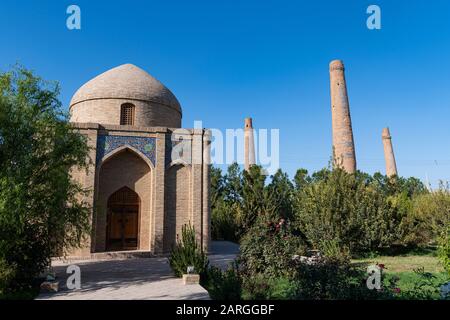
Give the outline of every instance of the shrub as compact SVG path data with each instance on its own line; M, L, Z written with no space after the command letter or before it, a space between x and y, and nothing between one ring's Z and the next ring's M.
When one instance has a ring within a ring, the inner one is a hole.
M206 280L203 285L207 290L211 298L217 300L240 300L241 298L242 290L241 279L236 266L231 267L225 271L223 271L219 268L212 266L208 269L206 276Z
M450 224L449 224L446 229L443 233L440 239L439 253L439 257L443 266L449 275L450 277Z
M292 282L295 269L295 265L294 258L305 253L307 248L306 244L299 235L294 234L289 221L278 217L275 213L262 215L257 219L252 227L243 238L241 244L241 252L237 260L240 264L240 270L242 279L243 293L243 299L292 299L296 296L297 288L297 284Z
M284 277L276 279L270 279L269 286L270 290L268 290L267 299L270 300L291 300L297 298L298 290L299 292L299 287L298 283L290 278Z
M366 283L367 277L365 266L352 264L348 260L341 258L337 259L323 258L313 263L308 263L297 261L289 276L269 276L263 273L247 276L243 280L243 298L253 300L279 299L284 300L324 300L322 299L335 300L384 299L393 297L392 290L369 290Z
M7 294L9 288L11 287L11 283L15 276L15 272L16 268L12 267L7 264L7 262L2 259L0 259L0 297L1 297Z
M297 298L298 288L298 284L294 280L287 277L270 277L266 275L262 274L257 274L251 277L250 277L245 280L245 286L243 292L243 300L291 300Z
M182 228L182 234L181 239L177 239L177 243L172 250L169 260L170 265L174 273L178 277L182 277L182 275L187 273L188 266L193 266L195 273L200 274L201 277L204 277L209 263L206 255L203 251L196 238L196 233L194 228L189 225L184 225Z
M268 277L279 278L277 277L289 276L294 255L300 255L306 252L306 245L299 236L293 234L292 229L289 222L283 219L273 220L266 216L261 216L244 237L241 242L241 252L238 260L242 271L246 276L251 277L257 274L263 274Z
M348 259L338 259L326 257L313 264L299 262L296 269L296 274L295 278L298 283L299 290L297 294L298 299L316 300L329 299L336 300L349 299L353 300L366 299L376 299L381 297L380 293L374 290L368 290L366 283L367 275L365 266L352 264Z

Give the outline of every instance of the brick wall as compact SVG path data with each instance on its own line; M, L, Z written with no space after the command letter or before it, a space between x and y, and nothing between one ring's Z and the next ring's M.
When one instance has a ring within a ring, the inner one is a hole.
M177 128L181 127L181 113L167 106L153 102L149 102L133 100L117 99L101 99L97 100L89 100L76 104L71 107L71 121L83 123L99 123L107 125L120 125L120 119L121 105L125 103L132 103L135 107L135 121L133 125L143 127L154 127L158 126L162 127Z
M180 165L175 165L166 170L165 191L165 198L164 241L164 251L169 251L176 240L178 235L181 237L182 226L190 223L190 216L191 208L190 204L191 200L190 189L190 169L188 166Z

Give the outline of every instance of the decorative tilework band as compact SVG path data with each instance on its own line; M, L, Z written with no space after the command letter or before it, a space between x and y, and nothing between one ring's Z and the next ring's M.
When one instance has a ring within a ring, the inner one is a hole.
M124 146L129 146L137 150L150 160L154 167L156 163L156 139L151 137L120 136L106 135L99 135L97 141L97 153L96 157L97 163L100 163L103 158L115 150Z

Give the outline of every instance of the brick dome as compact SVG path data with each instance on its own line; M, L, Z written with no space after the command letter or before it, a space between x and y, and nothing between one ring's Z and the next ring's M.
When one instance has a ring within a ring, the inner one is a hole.
M134 65L130 64L124 64L103 73L83 85L74 95L70 103L71 122L86 122L106 124L120 124L120 109L122 104L132 104L136 106L135 121L134 125L144 126L181 127L182 109L177 99L169 89L145 71Z

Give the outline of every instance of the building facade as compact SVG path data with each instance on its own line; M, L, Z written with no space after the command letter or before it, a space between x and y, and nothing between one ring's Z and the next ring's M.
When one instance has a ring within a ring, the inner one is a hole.
M92 208L92 234L84 247L73 252L73 256L85 256L97 252L133 250L148 251L157 254L168 253L180 235L182 226L188 224L193 226L204 249L208 250L210 239L210 131L203 129L181 129L182 110L178 101L171 91L142 69L130 64L126 64L110 70L89 81L76 92L70 103L70 114L73 127L87 137L90 148L90 164L88 170L73 170L73 177L92 192L84 199Z

